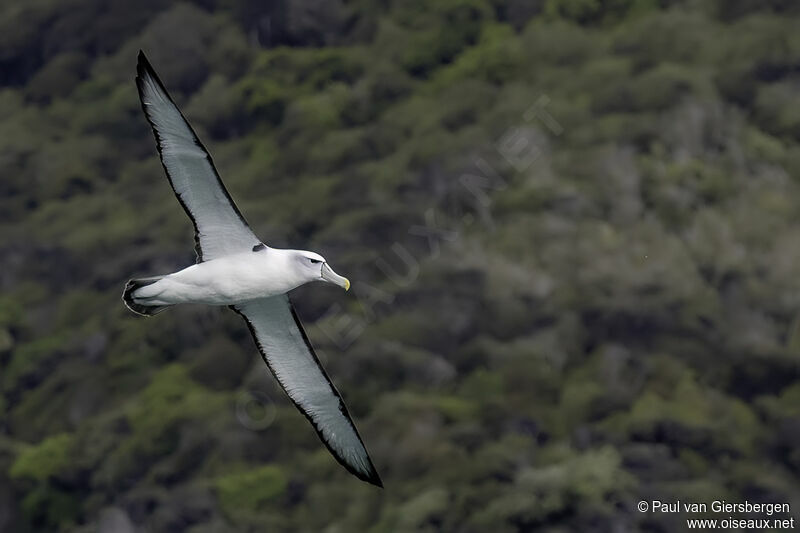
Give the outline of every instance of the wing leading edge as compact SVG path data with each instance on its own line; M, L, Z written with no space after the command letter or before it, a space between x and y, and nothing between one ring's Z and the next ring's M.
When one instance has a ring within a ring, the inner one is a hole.
M198 262L250 250L260 241L251 230L222 183L211 157L168 93L142 51L139 51L136 81L143 110L153 130L162 163L171 185L180 203L193 222Z

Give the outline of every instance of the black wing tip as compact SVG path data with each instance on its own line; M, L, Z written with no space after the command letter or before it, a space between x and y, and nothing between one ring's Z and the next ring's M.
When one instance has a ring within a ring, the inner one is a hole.
M143 51L140 49L138 53L137 60L137 79L141 78L145 74L153 75L153 69L149 61Z
M332 448L328 442L323 439L321 433L313 422L311 422L323 443L333 457L338 462L351 474L360 480L383 489L384 487L383 483L368 455L367 458L369 470L367 471L357 470L354 466L349 463L338 453Z
M146 118L148 115L147 110L144 106L145 86L145 80L148 78L153 79L155 78L155 74L149 62L141 49L138 55L136 74L135 80L140 99Z
M318 435L320 439L329 451L333 458L351 474L360 480L383 489L384 485L376 469L373 464L368 452L362 441L362 446L364 446L364 452L366 456L368 470L365 471L357 469L333 448L328 441L324 439L323 435L316 423L306 415Z
M384 487L383 483L374 467L372 467L370 472L366 475L362 477L363 476L356 476L364 481L371 484L383 489Z
M169 100L174 102L165 87L163 83L157 74L151 64L142 50L140 48L137 58L137 71L136 82L140 95L140 99L143 95L143 85L146 78L148 78L166 95ZM147 111L145 108L145 113L147 116Z
M322 431L306 412L300 409L299 405L295 404L298 408L308 419L321 441L326 447L333 458L351 474L360 480L376 486L380 488L384 488L382 480L376 470L362 441L361 443L364 448L369 470L365 471L356 469L354 465L349 462L336 450L331 445L324 437ZM354 430L361 441L357 431L353 425Z

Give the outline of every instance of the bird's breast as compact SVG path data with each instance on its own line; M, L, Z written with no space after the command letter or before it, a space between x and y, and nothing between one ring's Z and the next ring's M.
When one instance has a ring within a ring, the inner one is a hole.
M196 283L206 289L202 291L212 301L207 303L230 305L254 299L286 293L296 286L279 265L260 257L255 254L250 253L225 258L221 258L197 265Z

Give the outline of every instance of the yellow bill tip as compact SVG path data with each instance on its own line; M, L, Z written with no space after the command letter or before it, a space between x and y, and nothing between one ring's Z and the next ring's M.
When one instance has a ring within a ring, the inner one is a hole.
M349 279L346 279L345 277L344 287L345 291L348 291L351 285Z

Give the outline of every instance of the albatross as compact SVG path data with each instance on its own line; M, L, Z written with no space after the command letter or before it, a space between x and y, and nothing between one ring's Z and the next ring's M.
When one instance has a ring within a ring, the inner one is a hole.
M146 316L152 316L175 304L196 303L228 307L243 317L267 366L294 404L308 419L333 456L350 472L363 481L382 487L382 483L342 398L321 365L287 294L292 289L313 281L333 283L348 291L350 284L348 279L337 274L321 255L309 251L273 248L265 244L253 233L223 184L210 155L170 96L144 54L139 51L136 81L143 111L153 131L162 164L176 197L193 223L195 234L196 263L172 274L128 280L124 290L123 301L132 312Z

